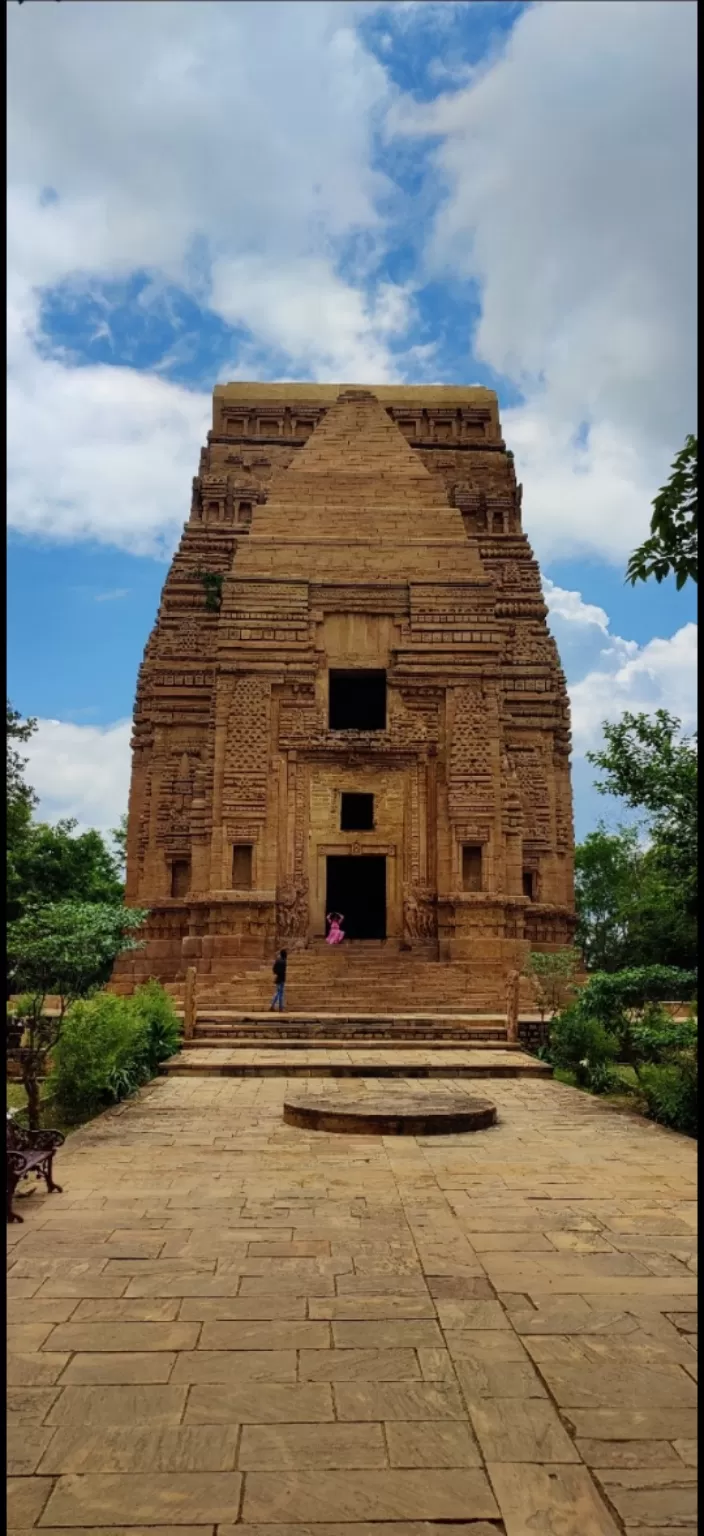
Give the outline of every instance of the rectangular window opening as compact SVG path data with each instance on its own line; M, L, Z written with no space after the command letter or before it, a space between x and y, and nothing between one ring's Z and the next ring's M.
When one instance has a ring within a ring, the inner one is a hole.
M366 793L341 792L341 815L340 826L342 831L359 831L374 830L374 795Z
M252 889L252 858L253 850L251 844L244 845L234 845L232 855L232 888L237 889Z
M482 891L482 845L462 845L462 886L465 891Z
M351 730L373 731L386 729L386 672L373 670L343 671L331 670L329 674L329 728L336 731Z
M532 901L536 899L536 877L534 872L529 870L523 870L522 883L523 893L528 899Z
M190 872L191 868L189 859L174 859L171 864L171 898L183 897L188 893L190 886Z

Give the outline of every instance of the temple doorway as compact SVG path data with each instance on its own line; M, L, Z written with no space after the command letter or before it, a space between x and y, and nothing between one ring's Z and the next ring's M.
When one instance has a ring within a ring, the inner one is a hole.
M386 936L386 857L382 855L336 855L327 857L326 902L326 913L334 910L344 914L343 929L348 940L384 940Z

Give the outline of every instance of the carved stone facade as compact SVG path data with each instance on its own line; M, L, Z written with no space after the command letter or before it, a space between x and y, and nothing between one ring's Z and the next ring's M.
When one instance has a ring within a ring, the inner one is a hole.
M202 978L235 978L286 941L293 950L324 938L331 860L369 856L385 860L385 945L480 969L505 999L509 975L521 966L530 945L568 944L574 931L569 712L564 678L547 624L538 568L521 523L521 490L501 436L496 396L481 388L235 384L216 387L212 429L193 486L191 514L169 573L137 683L127 855L127 900L151 910L145 949L119 963L114 982L124 987L149 974L176 983L193 964ZM382 729L330 729L329 679L362 670L385 675L386 713ZM373 828L341 831L341 796L373 796Z

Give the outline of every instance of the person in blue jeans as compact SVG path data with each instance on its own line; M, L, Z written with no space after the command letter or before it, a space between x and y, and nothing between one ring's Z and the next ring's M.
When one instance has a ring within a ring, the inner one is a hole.
M278 1003L279 1011L284 1011L284 991L286 979L287 955L286 949L282 949L277 956L272 967L275 980L275 989L269 1011L274 1011Z

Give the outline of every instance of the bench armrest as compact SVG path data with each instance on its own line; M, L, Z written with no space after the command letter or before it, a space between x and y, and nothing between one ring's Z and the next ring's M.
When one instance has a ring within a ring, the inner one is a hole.
M29 1169L34 1165L34 1159L31 1154L21 1151L8 1151L6 1155L6 1173L8 1181L17 1180Z
M27 1147L27 1151L50 1151L58 1149L65 1141L64 1135L57 1130L45 1129L43 1130L31 1131L26 1134L31 1138Z

